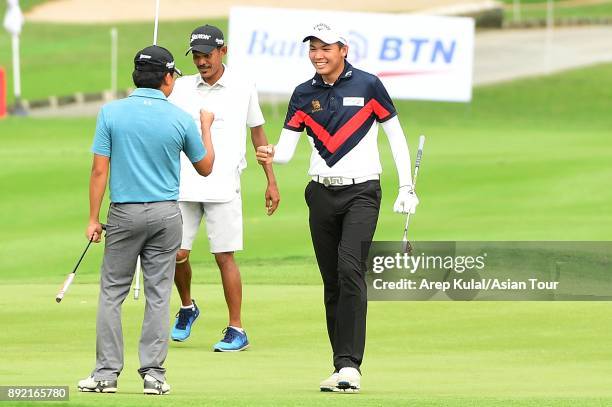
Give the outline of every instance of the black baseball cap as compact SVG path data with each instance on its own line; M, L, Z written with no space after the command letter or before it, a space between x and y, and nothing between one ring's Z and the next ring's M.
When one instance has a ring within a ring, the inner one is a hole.
M176 73L180 76L182 76L182 72L175 66L173 55L166 49L160 46L152 45L138 52L134 58L135 70L146 72L165 72Z
M222 32L219 28L206 24L208 25L201 26L197 28L191 33L190 40L190 46L185 55L188 55L190 52L195 51L203 53L209 53L216 48L223 46L225 44L224 40L224 36Z

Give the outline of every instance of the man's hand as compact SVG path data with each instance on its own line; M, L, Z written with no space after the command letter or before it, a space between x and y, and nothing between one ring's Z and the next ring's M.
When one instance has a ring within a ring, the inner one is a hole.
M394 212L408 214L408 213L415 214L416 206L419 204L419 200L416 195L412 186L404 186L400 187L398 195L394 205Z
M90 221L86 231L86 236L88 240L92 239L93 236L93 242L98 243L101 241L102 231L102 225L97 221Z
M210 129L214 120L214 114L204 109L200 109L200 120L202 128Z
M274 156L274 146L270 144L266 145L257 147L256 153L256 157L259 164L263 165L267 165L272 164Z
M273 214L277 208L279 204L280 200L280 196L277 185L274 183L269 183L265 193L265 197L267 214L269 216Z

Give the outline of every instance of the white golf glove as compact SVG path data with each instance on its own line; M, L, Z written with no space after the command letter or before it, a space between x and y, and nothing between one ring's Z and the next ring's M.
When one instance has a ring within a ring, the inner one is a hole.
M394 212L398 213L409 214L407 213L415 214L416 206L419 204L419 200L416 195L412 186L404 186L399 188L399 193L394 205Z

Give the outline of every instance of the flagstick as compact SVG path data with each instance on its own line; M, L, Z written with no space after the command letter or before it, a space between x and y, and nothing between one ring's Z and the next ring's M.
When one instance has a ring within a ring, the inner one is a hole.
M135 301L139 298L140 286L140 281L141 267L140 256L138 256L137 261L135 273L134 297ZM153 45L157 45L158 26L159 20L159 14L160 0L156 0L156 8L155 19L154 30Z
M118 31L116 27L112 27L110 32L111 38L111 87L112 99L117 99L117 80L118 76L117 72L118 50Z
M159 14L160 0L156 0L156 8L155 21L154 30L153 45L157 45L158 26L159 18Z

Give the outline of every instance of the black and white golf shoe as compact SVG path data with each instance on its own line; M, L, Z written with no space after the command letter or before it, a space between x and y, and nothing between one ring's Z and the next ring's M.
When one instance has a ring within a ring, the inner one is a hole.
M149 395L164 395L170 393L170 385L166 381L162 382L147 374L144 378L144 386L143 393Z
M104 380L98 381L94 380L93 376L91 376L78 382L78 390L82 392L114 393L118 392L117 391L117 380Z

